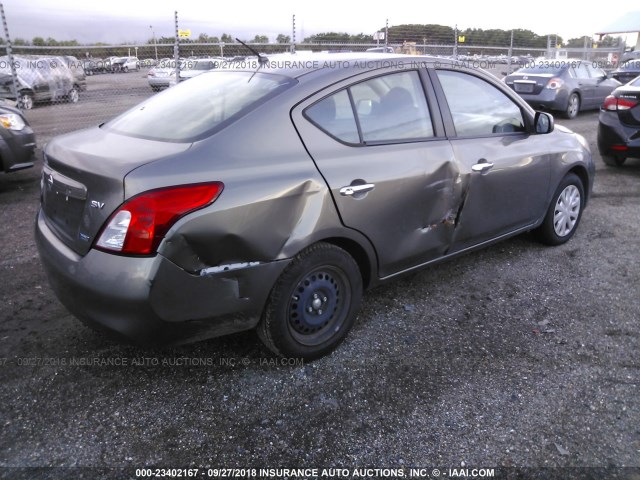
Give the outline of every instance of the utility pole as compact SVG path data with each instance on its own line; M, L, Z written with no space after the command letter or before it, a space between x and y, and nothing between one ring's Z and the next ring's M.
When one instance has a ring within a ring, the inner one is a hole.
M386 21L385 30L385 47L388 47L388 24L389 22L387 17Z
M456 23L454 30L454 42L453 56L457 61L458 55L458 32L457 25Z
M180 81L180 74L179 51L179 36L178 17L178 13L176 10L174 14L175 20L175 32L174 53L175 71L176 81L177 85Z
M293 14L292 19L292 41L290 47L290 53L295 53L296 35L295 15L296 14Z
M158 61L158 57L157 42L154 30L152 25L150 25L150 27L152 34L153 44L154 42L155 56L156 62Z
M513 51L513 44L514 34L513 30L511 30L510 41L510 46L508 52L507 67L507 71L509 75L511 72L512 61Z

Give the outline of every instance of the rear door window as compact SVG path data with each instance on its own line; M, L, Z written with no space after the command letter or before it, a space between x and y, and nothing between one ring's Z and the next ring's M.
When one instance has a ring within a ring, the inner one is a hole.
M390 143L402 141L428 139L434 137L434 132L430 112L418 71L409 71L380 76L366 81L357 83L318 102L305 110L305 116L328 134L344 142L356 144L369 144Z

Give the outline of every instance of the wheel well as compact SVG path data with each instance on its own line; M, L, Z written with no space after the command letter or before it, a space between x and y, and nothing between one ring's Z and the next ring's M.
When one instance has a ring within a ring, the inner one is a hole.
M588 200L589 194L588 188L589 186L589 180L587 172L584 168L579 166L575 166L567 173L573 173L577 175L580 179L582 183L585 194L585 205Z
M356 242L350 239L338 237L333 238L323 239L324 242L332 244L341 248L351 255L357 263L363 280L363 287L366 288L371 284L372 266L365 249Z
M582 101L580 92L576 90L571 92L568 97L569 99L574 93L578 98L581 106Z

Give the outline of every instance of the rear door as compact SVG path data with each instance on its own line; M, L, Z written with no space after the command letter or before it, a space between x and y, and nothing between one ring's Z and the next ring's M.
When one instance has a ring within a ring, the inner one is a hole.
M385 277L441 256L446 253L450 245L464 188L450 142L445 138L441 118L436 113L434 94L425 74L415 70L396 71L388 69L357 76L320 92L297 107L292 112L293 120L307 149L329 186L343 224L362 233L370 240L378 255L380 277Z
M605 98L611 94L612 90L618 86L617 82L608 78L606 73L603 69L596 68L589 64L587 64L587 68L592 78L595 82L594 91L594 102L593 107L598 107L603 104Z
M440 102L448 135L450 139L454 154L460 165L460 175L468 180L451 250L452 253L533 225L544 213L549 195L550 156L546 153L545 136L528 133L529 116L506 89L471 70L454 70L438 69L432 73L436 90L442 98Z
M595 93L597 80L591 76L587 67L586 63L580 62L574 62L576 63L573 69L576 77L581 98L581 109L585 109L592 108L597 105L596 92Z

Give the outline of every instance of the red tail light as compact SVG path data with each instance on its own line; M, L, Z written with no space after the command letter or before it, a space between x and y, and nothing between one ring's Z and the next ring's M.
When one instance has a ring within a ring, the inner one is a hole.
M633 98L617 97L610 95L606 97L602 106L602 109L612 111L628 110L634 107L638 104L638 98Z
M554 77L550 79L545 88L548 89L556 90L562 87L562 86L565 82L561 78L557 77Z
M125 202L111 217L101 232L96 243L97 248L108 251L137 255L146 255L154 253L167 232L179 219L187 214L204 207L214 202L223 190L224 186L220 181L211 183L179 186L149 191L138 195Z

